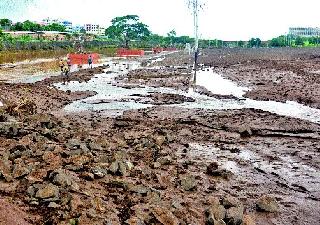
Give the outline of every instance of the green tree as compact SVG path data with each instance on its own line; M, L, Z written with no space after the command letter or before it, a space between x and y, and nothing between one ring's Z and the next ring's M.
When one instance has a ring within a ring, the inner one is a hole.
M249 47L255 47L259 48L261 45L261 39L259 38L251 38L248 43Z
M22 30L25 31L31 31L33 32L42 30L41 27L42 26L36 23L30 22L32 21L26 20L28 21L24 21L22 25Z
M12 21L8 19L4 18L5 19L0 19L0 25L3 29L8 30L10 29L12 25Z
M288 45L287 37L283 35L278 37L272 39L272 40L269 41L269 46L272 47L284 47Z
M304 41L302 37L298 36L295 40L295 44L298 46L303 46L304 45Z
M241 40L237 42L237 47L242 47L240 48L244 47L244 43L245 45L244 41L241 41Z
M49 25L43 27L42 30L49 31L54 31L65 32L66 30L65 26L55 23L53 23Z
M114 18L111 22L112 24L111 26L107 28L105 33L108 38L114 38L124 42L126 48L129 48L129 42L133 40L145 40L149 37L151 33L148 28L148 26L139 21L139 17L136 15L128 15L126 16L118 17Z

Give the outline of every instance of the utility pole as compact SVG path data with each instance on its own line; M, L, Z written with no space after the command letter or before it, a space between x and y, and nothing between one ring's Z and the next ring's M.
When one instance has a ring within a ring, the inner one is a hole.
M194 22L194 35L195 39L194 48L194 70L193 83L195 86L196 82L196 78L198 61L199 51L198 46L199 48L199 23L198 19L200 6L199 1L200 0L189 0L189 6L192 10Z

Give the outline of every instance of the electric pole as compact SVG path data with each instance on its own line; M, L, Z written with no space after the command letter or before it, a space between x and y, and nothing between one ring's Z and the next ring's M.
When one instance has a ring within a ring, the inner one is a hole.
M201 7L200 3L198 2L201 0L189 0L189 8L192 10L194 22L194 36L195 40L194 47L194 71L193 82L194 86L196 83L196 78L198 61L199 51L199 17L198 19L199 14L199 10Z

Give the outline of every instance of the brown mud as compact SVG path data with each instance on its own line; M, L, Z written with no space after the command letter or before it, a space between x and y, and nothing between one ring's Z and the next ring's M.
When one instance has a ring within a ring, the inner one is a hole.
M0 224L233 224L319 224L320 192L320 151L319 147L320 125L253 109L233 110L221 110L185 109L163 106L127 111L121 116L110 118L99 112L86 112L78 114L64 114L63 107L69 103L95 94L91 92L61 92L52 85L65 79L59 75L33 84L0 84L0 101L4 103L0 117ZM289 87L289 82L284 82L283 88L293 88L291 97L286 98L280 93L276 99L269 84L278 70L271 62L278 64L282 57L287 71L283 73L283 80L289 80L294 66L312 64L315 72L317 65L314 50L282 50L258 50L213 50L203 53L203 63L214 66L214 70L235 81L252 89L247 96L264 99L261 95L249 96L263 86L267 97L274 100L293 100L316 107L320 100L316 98L312 103L297 99L304 94L301 86ZM141 86L172 87L179 90L187 90L190 79L188 70L182 68L190 61L189 57L180 53L168 56L166 60L156 63L167 67L133 71L117 80L119 86L137 85ZM151 93L147 97L154 105L173 104L194 100L175 94ZM90 70L83 70L71 75L69 79L81 82L87 81L95 74L101 73L103 67ZM307 73L298 75L310 93L316 93ZM266 80L264 85L253 85L261 79ZM255 65L249 68L261 68L257 71L248 69L249 64ZM264 69L268 71L259 76Z

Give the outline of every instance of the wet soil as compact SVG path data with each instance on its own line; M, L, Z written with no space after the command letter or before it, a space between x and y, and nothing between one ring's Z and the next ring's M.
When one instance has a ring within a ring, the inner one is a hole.
M63 82L64 78L60 76L32 84L0 84L0 100L5 106L0 108L0 188L3 204L10 211L13 206L18 221L22 224L245 224L319 224L320 191L319 154L320 124L282 116L254 109L224 110L185 109L165 106L171 103L179 103L193 100L176 94L152 93L142 97L160 105L145 109L125 111L123 115L111 119L103 111L66 114L62 108L70 102L92 96L94 92L64 92L55 88L54 83ZM185 66L189 58L181 53L169 56L164 61L155 63L166 67L142 69L133 71L117 80L119 86L137 85L142 86L172 87L179 90L186 90L190 80L187 69L169 68L174 65ZM238 62L253 61L253 57L263 57L267 61L279 57L287 57L286 52L278 55L278 50L253 50L246 52L234 50L219 50L204 53L208 64L216 62L215 71L226 71ZM90 70L84 70L71 75L69 79L84 82L101 72L103 67ZM290 50L294 56L299 55L301 61L315 60L313 51ZM26 99L35 104L36 111L28 111L25 103ZM6 219L6 214L0 213L0 223ZM233 53L229 60L219 57ZM229 78L238 81L230 72ZM252 91L260 85L251 85ZM300 86L295 96L300 95ZM307 90L314 91L312 86ZM16 107L8 107L15 103Z

